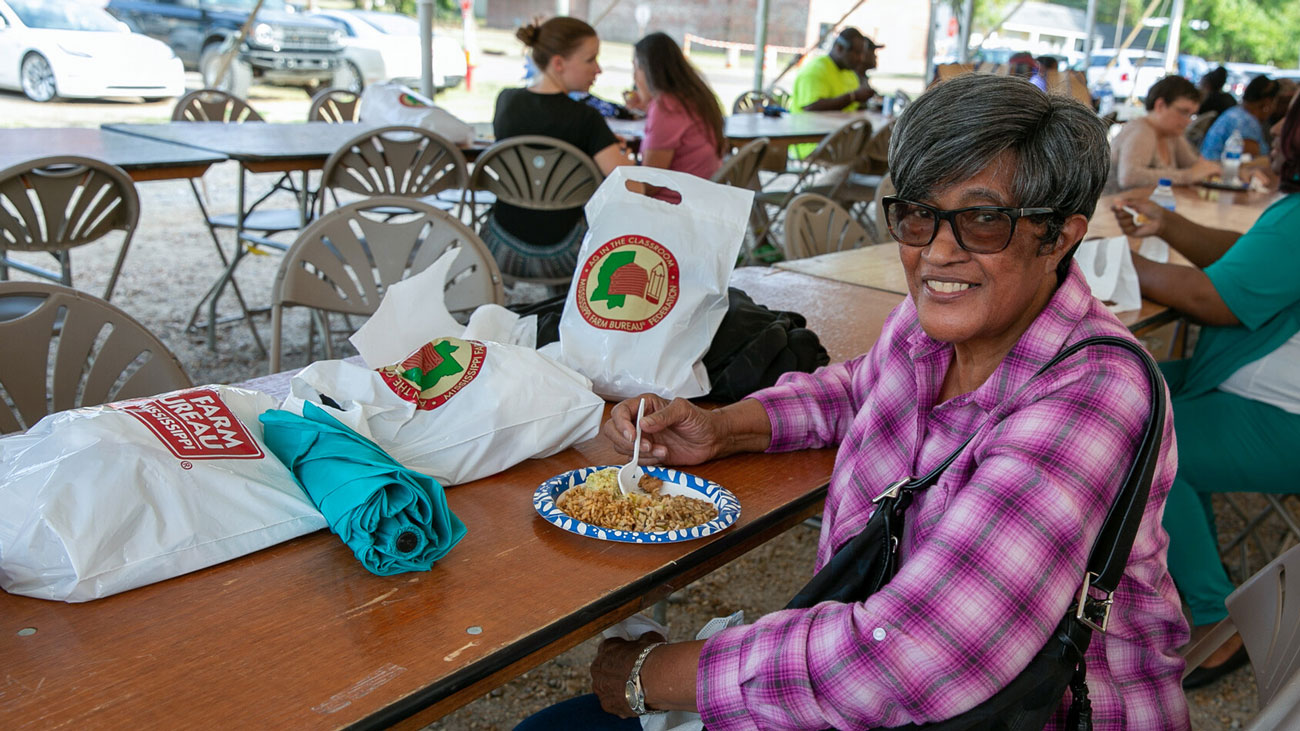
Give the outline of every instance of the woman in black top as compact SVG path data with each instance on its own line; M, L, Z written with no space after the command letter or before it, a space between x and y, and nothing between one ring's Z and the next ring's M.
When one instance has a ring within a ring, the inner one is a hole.
M1221 66L1207 73L1202 77L1199 85L1202 95L1202 101L1197 111L1198 116L1209 112L1220 113L1237 104L1236 99L1230 94L1221 90L1227 79L1227 69Z
M594 29L583 21L567 17L555 17L540 25L526 25L515 34L530 50L532 58L540 72L535 83L527 88L503 90L498 97L494 119L494 130L497 141L520 135L543 135L569 142L590 155L604 174L621 165L632 164L622 144L596 110L567 96L571 91L588 91L601 69L597 61L600 42ZM578 250L586 229L581 207L556 211L532 211L498 202L481 233L503 272L517 277L540 278L563 278L573 276Z

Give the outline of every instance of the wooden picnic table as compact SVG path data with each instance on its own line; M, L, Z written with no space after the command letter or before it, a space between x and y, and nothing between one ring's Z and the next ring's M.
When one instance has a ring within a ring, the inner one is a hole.
M176 726L275 729L419 727L469 702L761 544L820 510L836 450L734 456L690 469L731 489L743 506L738 522L719 534L691 542L648 545L610 543L566 533L539 518L530 499L540 482L574 468L622 461L605 439L599 437L547 459L529 460L494 476L447 489L449 507L468 525L468 536L429 572L380 577L366 572L337 537L323 531L194 573L84 604L67 604L0 593L0 652L7 681L0 688L0 728ZM762 304L801 311L838 361L869 349L900 296L795 273L765 269L739 269L731 280ZM249 381L250 386L283 393L289 373Z

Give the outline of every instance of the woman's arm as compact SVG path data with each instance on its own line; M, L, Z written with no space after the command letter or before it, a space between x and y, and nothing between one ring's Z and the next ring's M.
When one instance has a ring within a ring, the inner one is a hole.
M610 145L598 152L593 159L603 174L607 175L617 167L636 164L631 159L624 143L620 141Z
M663 169L670 169L672 161L675 155L675 150L671 149L656 149L654 150L642 150L642 166Z
M1175 212L1164 210L1146 197L1126 196L1114 202L1111 208L1124 235L1136 237L1158 236L1167 242L1197 267L1204 268L1216 261L1241 237L1240 233L1230 230L1210 228L1193 222ZM1135 210L1145 219L1139 224L1125 207Z
M1210 279L1202 270L1180 265L1154 262L1139 255L1133 255L1133 261L1138 277L1142 295L1146 298L1168 306L1204 324L1219 326L1235 326L1241 324L1219 294Z
M1120 188L1125 189L1155 186L1161 178L1169 179L1174 185L1187 185L1204 179L1221 170L1219 164L1201 159L1193 153L1191 166L1182 167L1180 148L1175 144L1172 164L1167 166L1153 164L1156 159L1156 147L1160 142L1155 132L1144 124L1118 141L1119 145L1116 175ZM1136 119L1132 124L1140 124Z

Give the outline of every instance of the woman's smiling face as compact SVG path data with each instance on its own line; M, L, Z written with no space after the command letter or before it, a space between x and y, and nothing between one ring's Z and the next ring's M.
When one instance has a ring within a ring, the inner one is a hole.
M999 347L1018 338L1044 307L1057 286L1056 267L1069 248L1058 241L1054 249L1041 255L1039 238L1043 225L1028 219L1020 219L1008 248L994 254L975 254L960 248L949 224L942 221L931 244L921 247L900 245L900 255L922 327L935 340L975 347ZM1015 170L1014 157L1004 154L975 176L949 185L921 202L945 210L974 206L1019 207L1021 203L1013 199L1010 182Z

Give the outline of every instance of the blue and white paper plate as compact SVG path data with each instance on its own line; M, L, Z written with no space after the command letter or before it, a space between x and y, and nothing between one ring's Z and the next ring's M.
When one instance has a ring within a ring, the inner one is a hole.
M664 481L664 493L672 495L680 495L711 501L719 513L714 520L686 529L656 532L623 531L595 526L571 517L556 506L555 501L561 494L572 487L582 485L589 475L618 465L586 467L563 473L542 483L535 492L533 498L534 507L542 518L562 529L578 535L609 541L633 543L667 543L688 541L712 535L732 525L740 515L740 503L732 493L715 482L674 469L656 466L643 467L645 472Z

